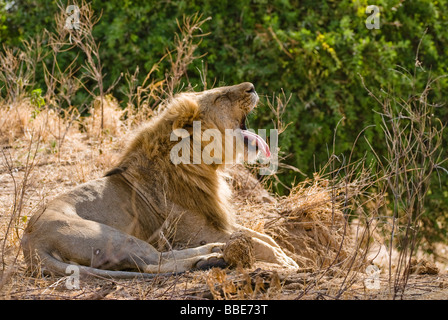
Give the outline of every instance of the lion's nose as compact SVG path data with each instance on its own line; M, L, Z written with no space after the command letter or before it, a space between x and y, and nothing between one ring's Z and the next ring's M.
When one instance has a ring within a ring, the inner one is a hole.
M255 93L255 87L253 85L247 90L245 91L248 93Z
M251 83L248 82L246 83L241 84L244 86L244 91L247 93L252 94L250 93L254 93L256 92L255 89L254 85Z

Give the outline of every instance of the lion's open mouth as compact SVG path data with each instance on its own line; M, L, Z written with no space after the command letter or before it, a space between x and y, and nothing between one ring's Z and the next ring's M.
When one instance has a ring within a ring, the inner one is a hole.
M259 149L258 150L262 152L266 158L269 158L271 154L270 151L268 144L265 142L263 138L247 129L246 124L247 117L245 116L244 116L240 124L241 133L243 137L245 145L250 145L255 146Z
M246 124L247 116L245 115L241 121L240 124L240 129L243 130L247 130Z

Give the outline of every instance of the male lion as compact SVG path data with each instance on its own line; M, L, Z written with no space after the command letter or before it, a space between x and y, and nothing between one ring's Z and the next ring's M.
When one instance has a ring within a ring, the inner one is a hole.
M22 240L24 256L30 268L63 275L69 264L79 265L81 274L88 274L117 277L133 277L140 273L149 277L151 274L181 272L191 269L225 265L221 250L234 231L242 230L253 239L255 258L295 269L299 267L269 236L235 225L229 200L230 191L220 172L225 164L213 163L174 164L170 158L170 151L178 142L172 139L173 132L192 132L193 121L200 121L202 131L213 128L224 134L226 129L240 129L241 135L245 140L267 149L266 143L258 136L245 130L245 117L257 104L258 96L251 82L238 85L218 88L202 92L181 94L173 99L163 112L140 129L122 156L118 164L102 178L82 184L55 199L30 219ZM169 250L161 252L155 248L164 240ZM173 236L167 237L170 230Z

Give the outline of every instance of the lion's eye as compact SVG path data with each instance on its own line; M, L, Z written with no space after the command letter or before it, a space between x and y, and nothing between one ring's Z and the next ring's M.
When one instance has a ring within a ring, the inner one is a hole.
M218 103L216 102L222 99L225 100L229 100L230 102L230 99L227 93L223 94L222 94L216 97L214 101L214 104Z

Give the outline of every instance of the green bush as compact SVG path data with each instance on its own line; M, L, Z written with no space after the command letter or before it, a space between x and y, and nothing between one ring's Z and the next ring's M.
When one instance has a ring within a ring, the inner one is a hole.
M279 145L284 153L292 155L285 161L310 175L327 161L332 145L336 125L336 154L349 154L358 134L367 126L376 125L365 130L364 136L380 154L386 152L381 127L380 108L367 93L360 80L362 75L367 87L379 96L391 91L400 97L412 96L415 92L408 92L409 81L413 81L406 73L416 71L416 88L421 91L430 77L448 74L448 32L447 25L448 0L426 1L377 0L374 4L380 8L380 29L369 29L364 25L369 14L365 12L368 2L364 0L323 1L265 0L209 1L125 1L111 0L106 2L93 0L92 7L102 17L94 30L94 36L101 44L101 54L106 88L116 81L122 72L133 71L139 66L141 79L172 45L173 34L177 31L176 19L198 12L212 19L203 25L203 33L210 32L198 49L199 54L208 54L190 65L188 77L191 84L201 86L200 70L206 65L208 82L220 85L250 81L254 83L260 95L269 97L283 90L292 97L283 118L290 126L280 137ZM0 1L0 31L1 43L7 46L20 46L23 40L53 28L53 15L59 10L55 1L18 0L13 2ZM434 225L439 231L430 236L435 239L445 232L448 221L448 175L442 170L438 170L428 196L427 225ZM273 128L272 114L264 102L250 118L251 127ZM446 101L448 78L437 81L428 98L434 103ZM353 157L361 158L366 152L368 161L373 160L366 140L360 138ZM293 170L285 170L279 178L287 185L300 178ZM126 83L122 79L114 88L113 93L125 106L126 100L123 91ZM436 109L435 117L448 124L448 113L445 106ZM163 79L168 64L161 64L157 76ZM36 77L36 88L44 88L43 78ZM283 193L288 191L279 184L276 191ZM61 54L61 60L72 61ZM422 42L416 59L417 49L422 38Z

